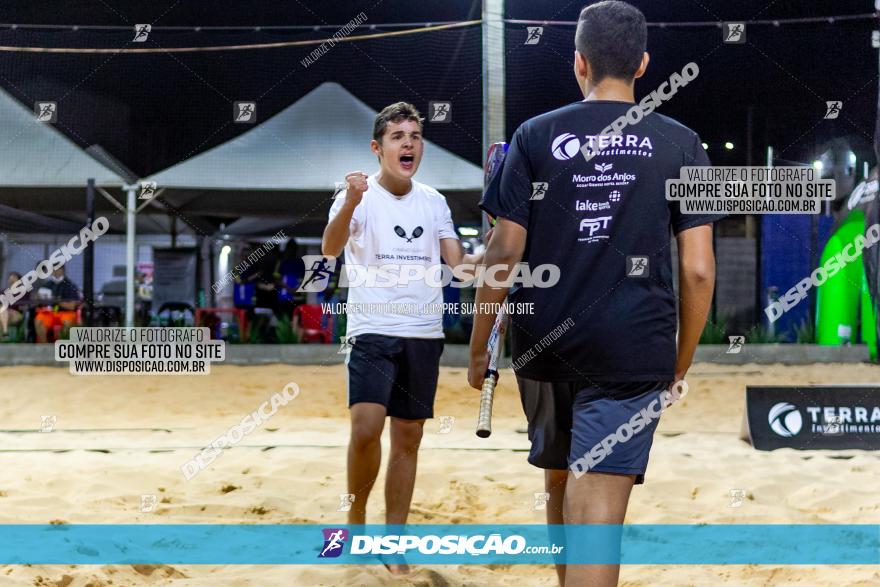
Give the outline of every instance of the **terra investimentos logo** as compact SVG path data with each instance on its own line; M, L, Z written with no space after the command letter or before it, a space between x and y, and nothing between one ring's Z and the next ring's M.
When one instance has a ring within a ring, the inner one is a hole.
M768 421L771 428L775 433L783 437L792 437L796 435L801 431L803 423L803 417L799 410L792 404L785 402L780 402L771 407L768 414Z
M568 160L574 157L580 149L581 145L579 139L573 134L567 132L556 137L553 141L551 146L551 150L554 157L559 160Z

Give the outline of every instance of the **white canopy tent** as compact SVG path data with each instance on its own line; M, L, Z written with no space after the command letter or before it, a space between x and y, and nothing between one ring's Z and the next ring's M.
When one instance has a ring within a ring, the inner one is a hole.
M267 234L287 225L286 219L296 218L295 224L308 232L325 222L335 184L351 171L359 169L369 173L378 168L378 161L369 148L376 112L337 82L325 82L288 107L230 140L146 178L164 193L163 197L187 214L235 213L237 218L222 229L223 234ZM480 167L425 139L425 153L416 178L446 194L455 217L479 222L478 198L483 188L483 172Z
M93 179L97 187L123 187L126 183L119 173L95 159L55 128L54 123L39 121L34 111L24 106L5 91L0 90L0 126L3 130L3 155L0 159L0 189L31 188L61 189L86 188L89 179ZM127 296L126 319L128 325L132 325L134 306L134 214L128 214L127 277L130 283L131 296ZM64 116L64 112L56 110L56 118ZM131 205L133 191L129 190L129 200Z
M161 188L332 191L335 183L352 170L368 171L376 168L377 162L369 147L376 112L336 82L325 82L276 115L229 141L175 165L150 177ZM418 180L440 190L483 190L483 174L480 167L426 140L425 155L418 172Z
M278 222L279 210L298 219L327 213L314 204L332 193L336 182L353 170L375 171L378 161L368 148L376 112L337 83L327 81L287 108L231 140L181 162L144 180L155 181L166 202L186 207L186 214L215 216L227 211L239 218L227 228L236 233ZM36 121L35 113L0 89L0 128L4 128L4 157L0 159L0 189L53 188L79 189L92 177L99 188L117 187L126 192L126 206L115 205L125 213L127 234L127 262L126 321L131 326L134 304L134 259L137 212L149 202L136 202L136 182L131 182L130 172L121 166L115 172L113 156L92 157L50 124ZM483 188L482 168L427 140L417 179L446 193L460 194L449 201L454 211L470 207L470 214L477 217L476 196ZM253 198L241 198L240 191L254 192ZM303 197L291 196L283 192L297 192ZM31 197L20 194L11 198ZM59 115L64 116L62 103Z
M0 159L0 188L17 187L84 188L89 178L94 178L97 186L120 187L124 182L120 175L97 161L55 128L55 124L38 121L33 111L26 108L5 91L0 90L0 126L3 130L2 147L3 155Z

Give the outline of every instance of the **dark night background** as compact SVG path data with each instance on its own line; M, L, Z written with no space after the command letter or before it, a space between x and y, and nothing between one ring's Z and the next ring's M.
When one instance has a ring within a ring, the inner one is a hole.
M116 55L76 55L0 53L0 85L28 106L38 99L59 102L59 128L80 146L99 144L143 177L225 141L252 127L231 123L231 101L257 100L260 121L278 112L324 81L337 81L376 110L395 100L408 100L426 112L428 100L453 100L453 124L429 126L426 137L477 164L482 160L481 31L477 27L337 45L307 70L299 63L314 47L190 54ZM766 146L772 143L781 159L811 161L822 143L834 136L851 136L870 144L876 117L878 60L870 39L875 20L826 24L747 27L746 45L723 45L720 28L649 28L648 49L652 58L647 76L636 85L639 97L693 60L700 66L700 76L659 110L700 132L715 164L744 164L748 106L754 106L754 164L761 164ZM132 26L136 23L153 23L154 30L146 44L131 45L132 29L79 31L0 29L0 45L94 47L140 46L161 47L237 44L330 37L336 28L319 31L161 31L162 26L343 25L362 10L369 19L354 34L368 33L370 24L479 19L482 4L474 0L335 2L231 2L76 0L64 2L5 1L0 8L0 23ZM580 98L571 70L574 27L547 27L538 46L524 46L525 25L507 24L507 133L527 118ZM744 20L869 13L874 9L871 0L810 1L762 1L692 0L665 2L634 0L650 22ZM506 18L574 21L585 2L554 0L507 0ZM843 100L842 115L836 120L823 120L826 100ZM719 146L729 139L738 147L729 153Z

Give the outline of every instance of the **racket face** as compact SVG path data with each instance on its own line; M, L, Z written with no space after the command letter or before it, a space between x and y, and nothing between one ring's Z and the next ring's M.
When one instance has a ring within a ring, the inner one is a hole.
M414 229L413 234L413 238L417 238L421 236L423 233L423 227L419 226L418 226Z
M508 148L508 144L504 142L498 142L490 145L487 155L486 162L484 168L484 191L483 198L485 199L490 191L497 191L500 187L500 174ZM484 235L492 225L494 227L494 218L487 214L484 214L482 230Z
M395 232L399 237L406 238L406 234L405 230L401 227L399 226L395 226L394 229Z
M490 145L487 155L486 164L484 170L487 185L495 174L499 170L508 150L508 143L504 142L498 142Z
M489 338L487 346L488 354L488 371L491 373L497 373L498 369L498 361L500 354L500 350L504 331L503 326L505 314L503 310L498 313Z

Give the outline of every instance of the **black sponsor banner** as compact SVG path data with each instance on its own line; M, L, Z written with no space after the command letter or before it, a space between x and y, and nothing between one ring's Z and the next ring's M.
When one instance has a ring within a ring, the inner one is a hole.
M746 413L749 435L753 446L760 450L773 450L778 448L813 449L880 449L880 385L844 386L746 386Z

